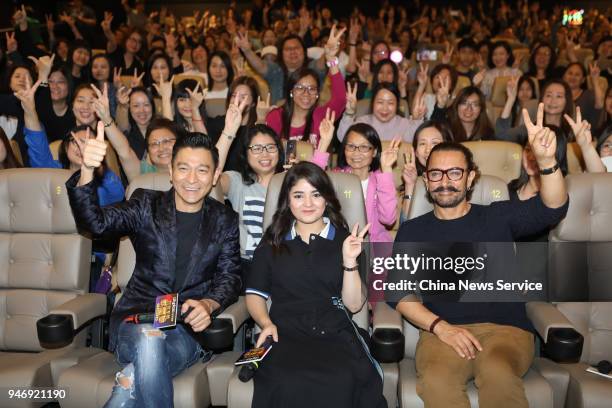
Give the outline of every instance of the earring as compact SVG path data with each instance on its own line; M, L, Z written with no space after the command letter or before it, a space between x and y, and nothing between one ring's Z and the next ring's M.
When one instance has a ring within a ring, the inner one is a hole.
M293 98L293 94L294 93L290 92L290 97Z

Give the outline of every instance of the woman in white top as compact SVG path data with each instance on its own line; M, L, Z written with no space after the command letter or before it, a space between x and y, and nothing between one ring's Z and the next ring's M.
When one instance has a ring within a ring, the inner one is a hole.
M356 92L357 84L353 90L349 85L347 92L347 102L345 111L338 127L337 137L341 143L349 127L355 123L365 123L371 125L376 131L382 141L391 140L398 138L406 142L411 142L416 129L423 121L424 109L421 105L417 112L413 112L413 119L408 119L400 115L398 110L400 98L399 89L391 83L385 82L381 82L373 91L372 97L371 110L372 113L361 116L355 119L355 115L357 102Z
M497 77L506 77L521 76L522 72L517 68L513 68L514 58L510 45L505 41L501 41L491 44L488 60L489 69L483 72L482 71L475 75L473 79L474 86L479 86L487 99L490 99L494 82Z

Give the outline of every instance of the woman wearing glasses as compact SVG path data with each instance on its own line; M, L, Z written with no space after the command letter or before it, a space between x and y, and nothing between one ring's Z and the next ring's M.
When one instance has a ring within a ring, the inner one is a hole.
M346 95L343 77L339 70L337 54L339 50L339 40L345 29L336 32L333 28L329 40L325 48L325 56L329 70L328 75L331 85L331 98L325 105L317 106L320 86L317 72L309 68L302 68L292 74L288 81L286 100L285 106L270 111L266 118L266 123L284 140L307 140L317 148L319 141L319 125L323 119L328 108L335 112L336 117L340 117L346 103Z
M263 214L267 189L270 181L275 174L283 171L284 156L281 142L277 134L268 126L261 124L246 127L246 134L237 139L236 135L240 128L244 128L243 121L243 113L250 102L246 99L239 100L236 98L228 107L225 117L225 126L219 138L216 146L219 152L219 168L224 169L232 144L238 144L238 162L240 166L239 171L230 170L223 172L219 179L219 183L224 194L230 202L234 210L239 214L240 248L243 272L247 272L254 252L258 245L263 234Z
M399 138L394 139L386 150L382 151L382 144L377 132L371 125L364 123L356 123L349 128L339 151L338 166L335 171L351 173L356 175L361 179L362 193L365 201L367 220L371 225L370 232L370 242L391 242L392 238L388 231L393 225L397 218L397 194L393 179L392 168L397 160L400 142ZM329 114L322 122L320 127L321 141L319 146L312 158L312 162L324 169L328 162L329 156L327 149L333 138L334 128L333 124L334 116Z
M431 117L432 120L447 123L453 135L454 141L459 142L474 140L494 140L495 133L487 115L484 95L478 87L470 86L461 90L450 107L446 108L445 100L448 100L449 87L440 87L436 96L438 101Z

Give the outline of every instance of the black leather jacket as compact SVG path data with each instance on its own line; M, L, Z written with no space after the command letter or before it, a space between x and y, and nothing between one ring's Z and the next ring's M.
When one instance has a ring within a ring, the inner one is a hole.
M110 325L110 351L114 350L118 326L125 316L135 313L154 311L155 296L173 292L177 241L174 190L163 192L139 189L135 191L129 200L109 206L100 207L94 182L77 187L80 171L74 174L66 183L70 203L79 230L97 236L108 234L127 235L133 244L136 255L136 264L132 275L112 313ZM198 238L193 248L185 282L179 292L180 300L209 298L219 303L223 309L237 300L241 286L238 217L231 209L207 196L204 203Z

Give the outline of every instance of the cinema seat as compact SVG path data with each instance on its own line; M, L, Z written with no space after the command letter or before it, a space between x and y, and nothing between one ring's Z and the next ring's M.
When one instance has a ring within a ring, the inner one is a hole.
M212 118L225 115L226 111L226 99L222 98L217 98L213 99L206 99L205 102L206 115L208 118Z
M494 82L492 86L492 90L490 99L494 107L503 107L505 104L507 96L506 88L507 84L511 77L507 76L500 76L495 78Z
M476 164L480 170L481 174L495 176L507 182L507 183L519 177L522 165L522 152L523 148L518 144L504 141L469 141L461 143L465 146L472 152Z
M549 291L552 301L612 301L612 276L611 272L612 257L612 178L609 173L584 173L582 174L570 174L566 179L570 201L567 215L549 235Z
M70 397L61 403L63 408L102 407L110 396L115 382L115 374L122 369L116 362L113 354L99 349L96 355L67 370L60 376L59 387L70 389ZM207 371L207 363L198 362L174 378L174 405L178 407L207 407L211 402L211 391ZM131 277L136 261L136 255L129 239L124 237L120 243L118 259L115 271L119 287L123 290ZM127 198L138 188L144 188L165 191L171 187L168 173L150 173L137 177L128 187L126 193ZM248 316L244 302L238 302L229 307L217 317L232 320L234 334L238 331L240 325L245 321ZM221 202L224 197L217 186L210 195ZM221 394L225 394L228 385L224 384Z
M394 329L400 331L405 338L404 358L398 363L399 375L397 386L400 407L423 407L423 402L416 392L417 375L414 361L417 343L419 336L419 330L384 303L378 303L374 309L373 320L373 329L376 336L377 330L388 329ZM528 400L531 407L538 407L563 408L565 394L568 378L566 374L559 370L548 360L536 358L531 368L523 379ZM495 201L507 200L509 196L505 181L494 176L482 175L474 187L471 203L488 205ZM433 210L433 205L426 199L424 182L419 178L415 187L412 203L409 214L409 219L415 218ZM478 396L477 389L473 382L468 382L467 391L472 407L478 407Z
M586 371L589 366L594 366L603 360L612 361L612 301L607 302L565 302L554 304L540 302L529 303L527 307L528 314L544 344L544 351L546 352L552 332L556 329L572 329L582 335L584 340L582 353L578 355L579 361L572 363L559 363L557 367L569 374L569 385L567 391L566 408L609 408L612 400L612 380Z
M90 271L91 241L78 234L69 204L65 184L72 173L68 170L28 169L0 170L0 305L0 384L5 388L0 397L0 406L5 407L41 406L40 402L8 399L7 388L19 387L26 389L56 386L61 371L94 354L99 351L84 347L90 323L106 313L106 296L88 293ZM79 331L70 345L61 348L45 350L39 341L37 334L37 321L51 314L69 315L72 319L72 328Z
M360 227L366 224L366 216L360 180L354 175L344 173L326 172L330 177L342 208L342 213L346 219L349 226L359 223ZM254 386L252 380L244 383L238 379L238 369L234 368L229 381L227 408L246 408L251 406ZM270 225L275 211L279 193L285 173L280 173L273 177L268 187L264 212L264 229ZM366 306L353 316L353 320L361 327L367 330L369 325L368 311ZM394 387L387 390L387 377L385 377L385 396L389 404L396 400Z

